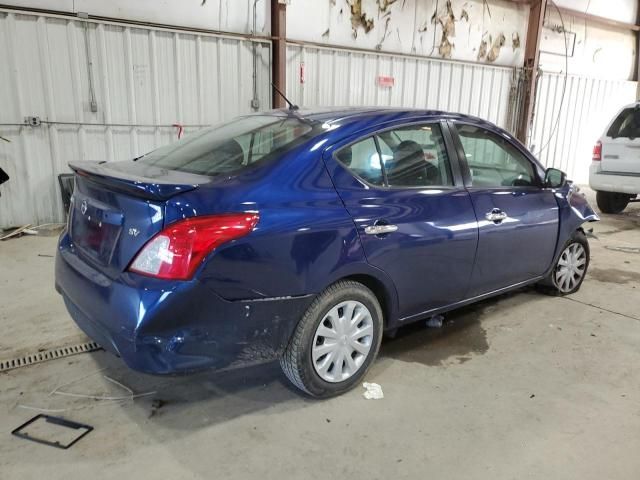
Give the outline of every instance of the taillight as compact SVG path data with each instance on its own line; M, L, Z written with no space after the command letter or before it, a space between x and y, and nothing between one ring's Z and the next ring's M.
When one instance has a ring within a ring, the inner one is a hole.
M179 221L168 226L149 241L136 256L129 268L131 272L162 279L186 280L192 277L198 267L206 256L216 248L225 243L249 234L254 228L260 217L254 213L234 213L218 215L194 217Z
M597 141L593 148L592 161L601 161L602 157L602 143L599 141Z

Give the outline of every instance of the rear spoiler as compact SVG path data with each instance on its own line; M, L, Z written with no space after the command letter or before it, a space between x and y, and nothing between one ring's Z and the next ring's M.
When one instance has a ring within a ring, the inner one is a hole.
M171 172L163 171L165 175L147 176L132 172L136 170L146 173L144 168L134 168L138 165L133 162L118 162L114 165L106 162L89 162L83 161L69 163L69 167L78 175L93 183L107 187L111 190L144 199L164 201L179 194L197 189L199 183L204 183L202 179L209 181L208 177L179 172ZM112 168L116 165L120 167L123 163L127 163L127 169L122 168Z

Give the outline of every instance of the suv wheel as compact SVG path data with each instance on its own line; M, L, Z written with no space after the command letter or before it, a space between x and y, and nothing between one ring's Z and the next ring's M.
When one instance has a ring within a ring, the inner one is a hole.
M612 214L621 213L627 206L631 198L631 196L627 194L610 192L598 191L596 194L596 200L598 207L603 213Z
M376 297L365 285L352 281L340 281L330 286L315 299L298 325L295 332L280 361L284 373L295 386L313 397L326 398L340 394L352 388L360 382L377 356L382 336L383 324L383 313Z

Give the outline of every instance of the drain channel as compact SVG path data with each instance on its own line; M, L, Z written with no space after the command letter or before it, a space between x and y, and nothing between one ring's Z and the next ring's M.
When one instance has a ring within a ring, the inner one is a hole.
M0 372L6 371L31 365L48 361L67 357L83 353L91 352L103 348L94 341L85 343L62 347L54 349L27 355L11 359L0 361Z

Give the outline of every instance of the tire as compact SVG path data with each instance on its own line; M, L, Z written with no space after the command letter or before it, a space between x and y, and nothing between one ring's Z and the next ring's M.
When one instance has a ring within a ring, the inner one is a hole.
M565 244L562 249L556 263L548 276L540 285L542 292L550 295L559 296L569 295L579 290L586 276L590 261L590 250L588 241L585 235L581 230L576 230Z
M314 398L327 398L341 394L355 387L366 374L378 353L383 333L383 316L379 301L370 289L355 281L339 281L326 289L315 299L300 321L280 361L283 372L293 385ZM357 350L353 347L354 342L358 343ZM360 353L368 348L367 354ZM324 350L329 350L327 354L322 354ZM347 353L352 360L348 362Z
M610 214L617 214L622 212L627 206L631 198L631 196L627 194L601 191L596 192L596 200L598 207L603 213Z

